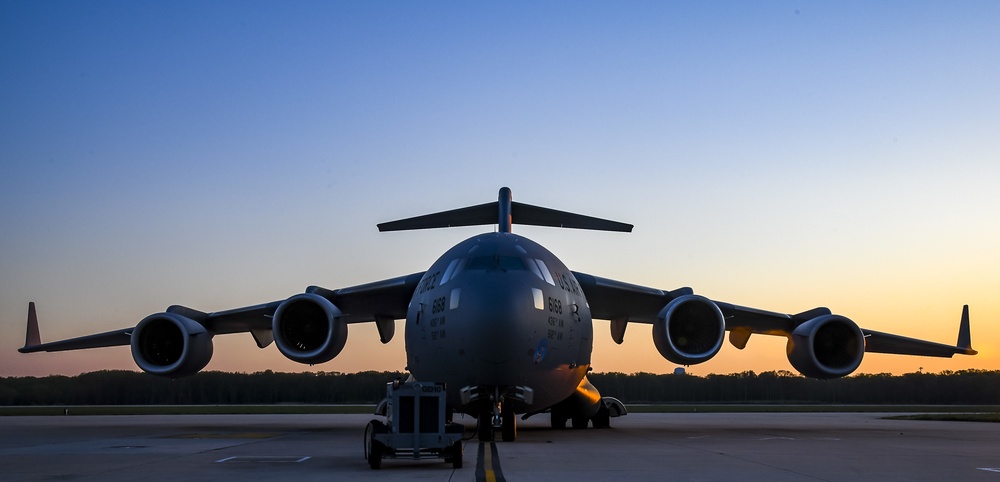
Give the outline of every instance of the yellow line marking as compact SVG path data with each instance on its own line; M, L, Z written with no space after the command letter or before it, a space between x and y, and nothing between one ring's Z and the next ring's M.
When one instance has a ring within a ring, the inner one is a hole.
M493 442L489 442L485 448L484 446L484 472L485 478L487 482L496 482L495 472L494 472L492 464L492 454Z

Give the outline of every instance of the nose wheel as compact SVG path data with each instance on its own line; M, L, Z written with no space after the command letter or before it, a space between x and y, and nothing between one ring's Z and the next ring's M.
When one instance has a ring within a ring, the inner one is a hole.
M478 437L481 442L493 442L496 430L499 429L501 433L501 439L506 442L511 442L516 440L516 415L510 403L504 403L504 399L499 395L499 390L496 390L491 398L492 403L489 408L481 411L478 418Z
M517 418L513 410L508 408L501 411L501 426L502 440L506 442L511 442L516 440L516 422Z
M494 440L495 431L499 429L503 441L514 441L517 435L515 407L531 406L534 392L530 387L518 386L493 387L489 386L468 386L460 389L460 398L462 405L474 407L478 410L478 426L477 431L478 439L483 442L490 442Z
M478 438L480 442L492 442L494 438L493 418L491 413L487 411L482 411L478 417Z

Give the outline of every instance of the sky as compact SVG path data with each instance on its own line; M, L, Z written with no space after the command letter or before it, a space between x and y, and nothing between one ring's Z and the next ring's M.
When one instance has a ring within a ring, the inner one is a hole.
M375 223L496 200L498 188L509 185L518 201L635 224L630 234L515 226L514 231L544 245L574 270L663 289L687 286L713 299L790 314L824 305L870 329L954 344L962 305L970 304L974 357L939 359L867 354L858 373L1000 369L1000 29L1000 2L370 2L0 1L0 376L72 375L99 369L136 369L128 347L20 355L28 302L36 301L43 342L128 327L174 303L211 312L286 298L312 285L337 288L423 271L449 247L491 226L378 234ZM373 325L351 325L347 348L331 362L311 367L286 360L273 345L260 351L249 334L217 335L210 369L245 372L402 370L405 363L401 320L394 340L382 346ZM656 353L648 325L631 324L621 347L611 341L608 321L595 320L594 371L670 373L675 367ZM687 369L694 374L790 370L781 337L754 336L742 352L727 343L713 360Z

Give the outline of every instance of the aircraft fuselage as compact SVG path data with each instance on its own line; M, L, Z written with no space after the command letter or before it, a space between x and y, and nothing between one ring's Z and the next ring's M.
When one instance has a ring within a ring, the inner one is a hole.
M477 235L456 245L439 258L424 275L413 296L407 312L405 336L408 369L417 379L447 382L450 405L459 407L459 390L465 387L484 387L495 388L528 387L534 392L531 404L521 403L514 409L519 413L538 411L566 399L578 387L590 366L593 340L593 326L589 306L579 284L568 268L552 253L533 241L512 233L499 232Z

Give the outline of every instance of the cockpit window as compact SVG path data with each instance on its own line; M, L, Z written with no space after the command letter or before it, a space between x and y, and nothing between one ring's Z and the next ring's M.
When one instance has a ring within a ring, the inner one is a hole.
M540 271L542 275L544 280L549 284L555 286L555 283L545 263L540 259L533 259L537 264Z
M484 256L470 258L465 268L469 270L485 270L490 271L494 270L513 271L523 271L528 269L526 263L522 258L513 256Z
M482 257L475 257L470 259L466 267L470 270L491 270L495 268L495 256L484 256Z
M509 256L500 256L498 260L498 269L505 271L522 271L527 269L527 268L522 258Z
M458 259L453 259L449 264L441 278L439 285L443 285L449 281L457 276L463 269L467 259L462 258Z
M540 270L535 260L530 258L525 260L529 270L536 276L540 279L544 281L545 279Z

